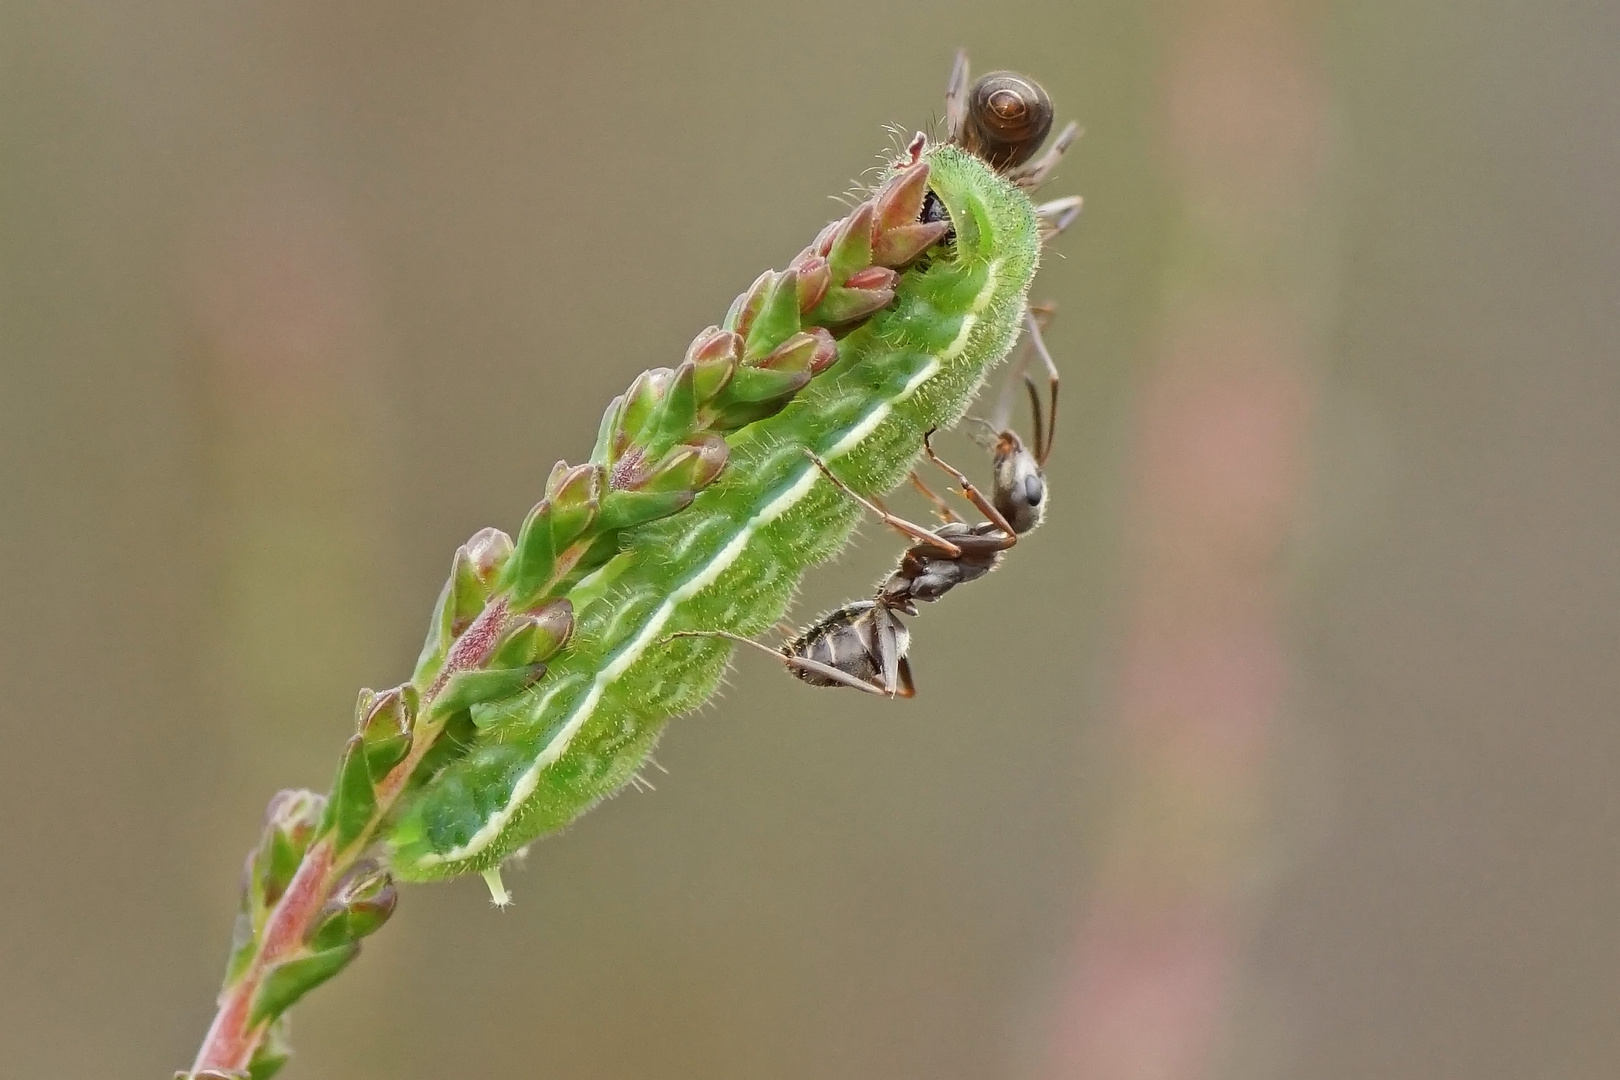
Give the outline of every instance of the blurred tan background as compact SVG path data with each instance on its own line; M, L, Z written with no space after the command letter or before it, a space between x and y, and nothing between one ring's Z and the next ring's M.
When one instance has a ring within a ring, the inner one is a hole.
M294 1078L513 1076L564 1078L1589 1078L1620 1076L1620 489L1620 84L1620 6L1599 2L1060 0L900 5L20 2L0 6L0 532L7 572L0 667L0 1077L165 1076L191 1060L223 965L240 861L276 788L326 785L356 689L405 675L454 545L485 524L515 529L554 458L586 454L602 407L642 367L669 363L762 268L783 265L837 209L827 201L906 129L936 117L953 48L1036 75L1088 133L1049 190L1088 200L1035 289L1062 309L1051 335L1066 381L1049 522L1001 571L915 621L918 699L896 704L802 687L748 655L721 702L671 726L653 794L626 794L534 851L509 912L491 911L478 881L412 890L357 965L296 1010ZM870 529L855 552L810 577L800 614L866 591L899 546Z

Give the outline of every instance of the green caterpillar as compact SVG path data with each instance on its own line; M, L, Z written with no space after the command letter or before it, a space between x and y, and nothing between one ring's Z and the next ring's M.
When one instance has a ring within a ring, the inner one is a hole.
M624 525L603 541L567 546L573 532L552 541L544 537L543 572L524 554L540 544L528 522L512 556L499 551L497 587L546 598L551 619L566 603L574 614L566 647L550 638L548 664L478 673L492 688L510 669L526 690L438 691L440 714L468 705L452 721L417 776L427 775L402 797L385 836L394 873L408 881L486 871L631 781L670 718L706 701L724 672L730 645L708 638L669 638L675 630L721 630L751 637L782 618L805 570L837 553L852 532L860 512L822 477L806 452L817 453L850 488L879 495L900 484L918 457L925 432L957 422L992 367L1013 345L1027 306L1044 234L1075 199L1036 208L1025 191L1040 182L1074 134L1072 126L1035 166L1022 165L1044 139L1047 128L1006 153L993 128L974 124L960 98L967 71L960 61L948 109L952 141L930 146L920 137L879 190L876 214L905 204L917 225L891 223L890 240L863 209L831 227L795 263L795 271L764 277L735 304L724 329L698 341L691 356L703 356L706 342L730 330L753 347L818 351L785 407L760 408L761 419L749 419L747 395L737 389L714 428L727 433L624 452L627 416L653 431L679 400L683 428L704 399L703 367L642 381L610 409L592 464L614 477L615 489L600 500L657 499L657 491L617 491L643 460L678 461L686 481L679 500L659 504L655 512L620 512ZM477 630L456 624L453 598L443 602L418 683ZM902 250L911 241L932 243L919 254L905 250L887 264L869 247L854 255L867 232ZM561 507L573 474L560 465L547 494ZM837 328L865 319L835 343L824 329L800 330L800 317ZM975 84L995 120L995 76ZM817 258L832 264L832 290L823 295ZM899 272L850 270L876 261ZM894 193L921 176L928 188Z

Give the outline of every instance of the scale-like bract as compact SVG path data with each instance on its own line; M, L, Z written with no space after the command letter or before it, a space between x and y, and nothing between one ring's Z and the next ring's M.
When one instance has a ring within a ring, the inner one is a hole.
M859 509L820 475L806 453L818 453L852 489L875 496L898 486L914 463L927 431L956 423L993 365L1006 355L1017 334L1041 248L1038 217L1027 195L974 155L947 144L923 150L929 187L947 212L954 235L900 271L891 302L837 342L837 363L816 375L778 413L735 427L724 438L724 468L683 509L617 534L617 553L575 581L554 577L573 609L572 636L533 685L514 696L470 707L459 749L417 793L405 795L388 836L394 872L406 879L435 879L492 867L535 838L562 826L628 782L643 764L668 718L696 707L714 693L731 647L713 638L668 638L676 630L718 630L754 636L782 617L805 570L839 551L857 522Z

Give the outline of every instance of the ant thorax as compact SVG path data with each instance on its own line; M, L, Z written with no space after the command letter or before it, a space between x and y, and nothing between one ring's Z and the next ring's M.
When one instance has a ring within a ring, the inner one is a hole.
M1000 563L1004 548L983 549L958 543L1000 536L1000 529L990 521L972 525L963 522L948 522L934 530L936 536L963 547L962 553L953 556L926 543L914 545L905 552L898 566L880 588L878 595L880 602L914 615L913 601L934 601L956 586L984 576Z

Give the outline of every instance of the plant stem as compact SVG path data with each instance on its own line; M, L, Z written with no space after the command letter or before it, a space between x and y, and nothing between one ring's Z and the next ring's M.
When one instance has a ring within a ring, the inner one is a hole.
M242 978L222 991L216 1013L192 1069L246 1070L272 1018L250 1023L251 1004L264 978L273 965L302 947L306 933L344 868L338 865L329 840L324 839L312 845L302 861L288 889L278 901L266 923L254 957Z
M406 759L376 784L377 810L358 838L342 851L334 850L331 834L310 845L288 887L273 908L257 941L254 955L242 976L221 991L216 1012L192 1069L246 1070L274 1017L251 1022L252 1003L267 975L280 963L302 951L309 932L334 888L365 852L424 755L432 746L443 725L432 725L421 731Z
M329 832L308 847L285 891L276 902L256 939L253 956L240 977L225 986L219 997L217 1010L192 1069L246 1070L275 1017L252 1017L254 1001L269 974L280 964L304 950L310 932L334 890L369 847L421 761L444 728L444 720L420 722L407 757L374 784L374 811L359 834L341 851L334 847L334 832ZM507 621L508 603L505 597L494 597L455 641L439 674L421 697L420 716L430 717L432 704L454 674L478 667L488 656Z

